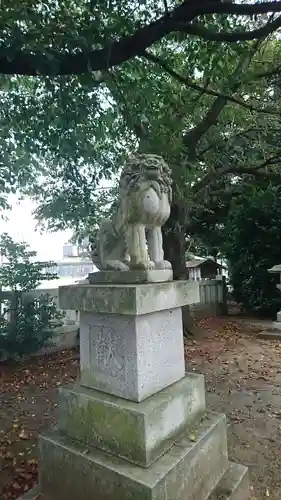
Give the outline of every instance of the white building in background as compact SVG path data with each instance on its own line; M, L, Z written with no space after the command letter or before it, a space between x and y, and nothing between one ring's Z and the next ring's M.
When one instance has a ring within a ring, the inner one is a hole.
M210 258L199 258L191 260L186 262L186 268L188 269L189 279L191 280L214 279L223 274L224 266L216 262Z
M74 245L67 243L63 246L62 253L62 259L58 262L52 267L48 269L48 272L55 273L60 277L54 280L45 281L41 284L39 288L57 288L55 287L71 284L86 279L89 273L96 272L97 270L96 265L95 267L90 258L91 257L86 257L84 252L83 256L79 256L79 249L78 245Z
M77 257L78 253L78 249L77 246L73 245L69 243L67 243L63 245L63 259L66 258L73 257L75 254Z

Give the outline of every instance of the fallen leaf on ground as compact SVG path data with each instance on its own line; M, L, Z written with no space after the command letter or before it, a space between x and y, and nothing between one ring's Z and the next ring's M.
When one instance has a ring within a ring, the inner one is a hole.
M197 439L195 434L191 434L190 433L189 438L192 442L196 442Z
M29 439L30 435L29 437L29 434L24 430L23 429L19 435L19 438L25 440Z

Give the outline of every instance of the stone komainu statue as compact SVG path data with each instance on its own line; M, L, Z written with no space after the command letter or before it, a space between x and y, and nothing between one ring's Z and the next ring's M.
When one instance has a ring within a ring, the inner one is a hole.
M112 219L102 221L96 240L91 253L93 262L99 270L107 269L125 271L131 269L171 269L171 264L164 260L161 226L166 222L170 215L170 206L172 197L171 180L171 170L162 157L154 154L137 154L129 159L122 171L119 186L119 191L117 203Z

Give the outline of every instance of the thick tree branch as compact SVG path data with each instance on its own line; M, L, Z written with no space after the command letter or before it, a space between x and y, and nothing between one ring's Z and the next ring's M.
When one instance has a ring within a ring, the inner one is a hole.
M41 75L59 75L82 74L92 71L107 70L143 53L149 47L169 34L179 30L179 23L189 23L201 15L208 14L220 14L245 15L262 14L270 12L281 12L281 1L259 2L248 4L229 2L221 2L217 0L185 0L183 3L153 22L135 31L134 35L122 37L119 41L113 41L109 44L105 43L104 48L88 52L82 51L74 54L62 53L54 50L36 51L27 52L22 50L20 46L18 50L1 49L0 54L0 74L15 74L36 76Z
M156 63L163 69L171 76L181 83L201 93L213 96L222 98L228 101L239 105L251 111L259 112L263 113L276 115L280 115L281 111L277 111L273 109L269 108L258 108L248 103L242 99L229 95L219 91L214 90L208 87L204 87L195 83L190 79L180 74L174 70L160 57L146 51L143 55L146 59Z
M247 41L252 40L266 36L270 34L274 31L281 27L281 16L277 16L279 17L274 20L266 24L262 27L251 31L223 32L216 33L211 31L207 29L200 23L195 22L188 25L184 25L178 28L178 31L182 31L187 34L191 34L199 37L207 41L212 41L233 43L239 41Z
M262 170L261 169L280 163L280 153L270 157L260 164L254 167L250 167L243 165L235 165L224 167L219 168L213 171L206 174L201 180L194 184L193 189L192 187L193 192L197 194L210 184L217 179L229 174L237 176L245 174L249 175L260 176L268 178L275 180L281 181L281 174L275 172Z
M221 138L220 139L224 145L227 140L228 146L233 142L233 141L242 136L242 137L246 137L250 132L259 132L263 129L255 126L251 126L247 128L242 130L237 133L232 134L229 136L225 136ZM205 154L211 150L212 150L218 146L218 140L214 140L216 141L210 143L204 148L199 151L198 150L197 159L199 160L203 160Z
M164 4L164 7L166 15L170 16L168 15L170 15L168 7L167 0L163 0Z
M253 169L249 167L250 168L244 167L245 168L240 167L239 169L238 167L236 174L234 174L238 176L245 175L250 175L256 177L264 178L270 180L275 181L279 183L281 182L281 173L279 174L275 172L269 171L265 171Z

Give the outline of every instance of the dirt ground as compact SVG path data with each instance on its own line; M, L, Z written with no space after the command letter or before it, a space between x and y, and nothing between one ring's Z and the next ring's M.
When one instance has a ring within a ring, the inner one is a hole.
M25 491L33 487L37 480L37 438L38 434L56 421L58 392L59 386L76 379L79 366L78 353L74 351L66 351L58 355L36 358L20 364L8 364L0 365L1 374L0 385L1 398L0 403L0 498L4 500L17 498Z
M258 325L250 326L243 321L227 318L204 318L194 328L195 336L188 341L185 347L188 370L205 374L207 405L211 410L227 413L228 421L229 455L231 459L249 466L251 479L251 500L281 500L281 342L257 339ZM23 492L33 486L37 477L37 454L36 445L38 433L57 420L57 390L59 386L76 378L79 364L77 351L67 351L61 354L37 359L20 364L0 365L1 374L0 429L0 496L3 500L15 499Z

